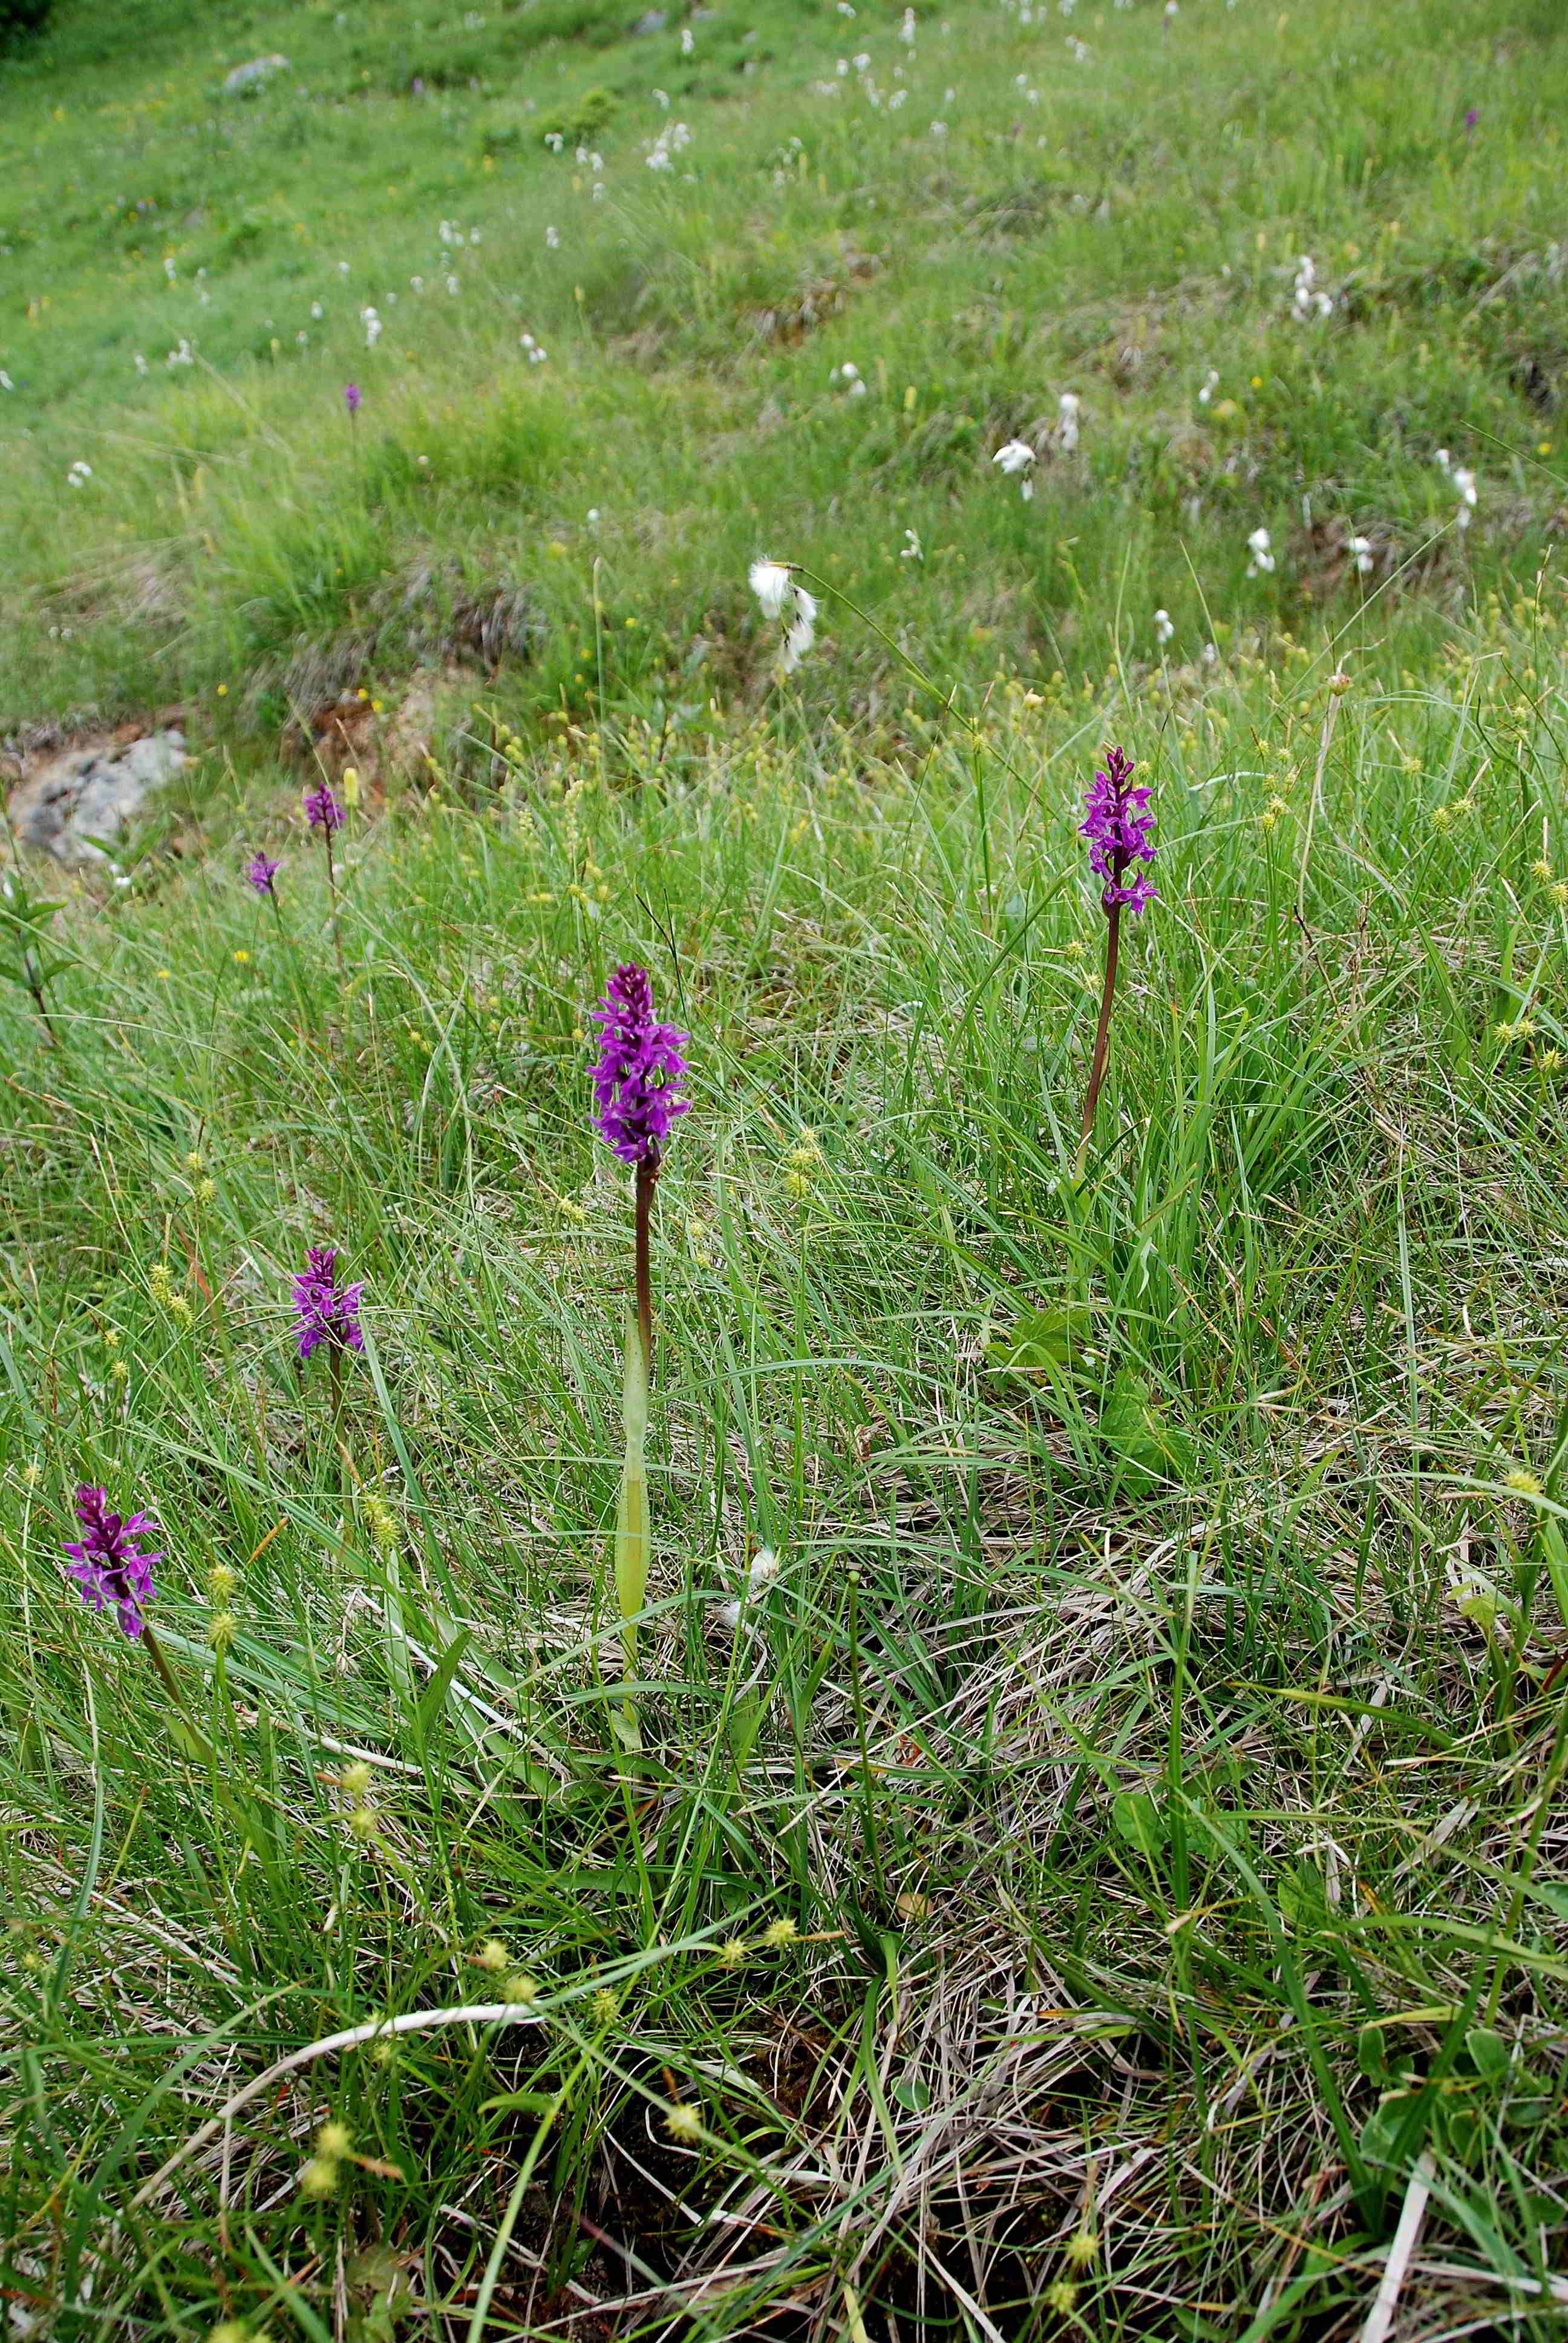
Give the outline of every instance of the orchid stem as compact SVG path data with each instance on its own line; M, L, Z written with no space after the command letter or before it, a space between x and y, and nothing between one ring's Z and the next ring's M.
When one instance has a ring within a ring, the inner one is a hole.
M646 1376L651 1384L653 1371L653 1311L651 1265L651 1213L659 1165L657 1151L638 1163L636 1183L636 1294L638 1321Z
M1090 1078L1083 1108L1076 1171L1081 1173L1106 1070L1110 1031L1119 960L1121 903L1114 902L1107 906L1107 938L1104 979Z

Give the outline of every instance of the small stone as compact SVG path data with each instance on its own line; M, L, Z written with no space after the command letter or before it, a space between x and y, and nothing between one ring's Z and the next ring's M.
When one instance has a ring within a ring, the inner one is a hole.
M227 75L223 85L223 94L227 96L246 96L256 94L278 75L291 70L289 58L275 53L250 60L236 67Z
M185 735L171 727L125 742L112 736L85 743L31 766L13 794L10 806L11 821L23 842L75 868L108 862L106 848L136 818L154 793L183 769L186 761Z

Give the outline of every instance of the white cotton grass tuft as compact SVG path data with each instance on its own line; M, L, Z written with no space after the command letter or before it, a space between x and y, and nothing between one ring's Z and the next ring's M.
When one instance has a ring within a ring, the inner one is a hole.
M770 1547L765 1546L759 1549L749 1564L739 1596L725 1602L719 1607L717 1614L721 1625L737 1632L741 1626L746 1608L779 1579L782 1566L779 1554Z
M1476 477L1473 471L1464 467L1453 466L1450 474L1452 486L1459 493L1461 500L1455 515L1456 526L1462 529L1470 526L1472 514L1478 502Z
M1013 438L995 452L991 460L1009 477L1020 476L1020 495L1025 501L1030 500L1033 493L1033 485L1029 474L1036 459L1034 448L1023 440Z
M1310 256L1303 255L1299 257L1298 269L1292 291L1292 312L1297 319L1304 321L1315 317L1323 318L1332 314L1334 305L1331 297L1316 286L1316 264Z
M1271 541L1269 530L1263 527L1259 527L1250 533L1247 540L1251 557L1248 567L1247 577L1272 573L1276 568L1276 558L1271 548Z
M1345 549L1352 557L1356 571L1362 575L1370 574L1374 565L1374 550L1372 541L1363 536L1352 534L1345 538Z
M1081 409L1081 398L1070 391L1060 393L1059 399L1059 418L1057 427L1057 443L1062 452L1070 454L1075 451L1079 443Z
M751 564L749 575L750 588L760 603L765 618L776 620L781 617L786 599L791 592L792 583L789 570L786 566L760 558Z
M904 533L906 542L900 551L900 558L907 560L923 561L923 548L917 530L906 527Z
M779 650L779 672L786 675L794 672L813 645L819 606L816 598L796 581L789 566L760 558L749 566L749 582L760 605L765 618L782 625L785 630Z
M793 672L814 644L818 602L803 587L794 588L794 618L786 634L779 659L780 672L787 675Z
M1161 649L1171 640L1175 633L1175 626L1167 609L1160 608L1153 612L1153 622L1157 643Z

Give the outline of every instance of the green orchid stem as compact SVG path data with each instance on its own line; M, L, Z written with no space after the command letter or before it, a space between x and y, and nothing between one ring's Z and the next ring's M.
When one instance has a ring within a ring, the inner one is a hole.
M657 1148L647 1160L638 1162L636 1182L636 1292L638 1322L642 1349L645 1378L650 1387L653 1375L653 1311L651 1269L651 1216L655 1191L660 1166Z
M144 1623L141 1641L173 1704L176 1714L173 1723L176 1740L188 1744L186 1754L201 1764L215 1768L218 1761L211 1744L196 1726L179 1684L173 1673L150 1624Z
M1107 942L1103 986L1090 1077L1083 1108L1076 1173L1081 1175L1107 1065L1110 1031L1119 960L1121 903L1113 903L1107 907Z

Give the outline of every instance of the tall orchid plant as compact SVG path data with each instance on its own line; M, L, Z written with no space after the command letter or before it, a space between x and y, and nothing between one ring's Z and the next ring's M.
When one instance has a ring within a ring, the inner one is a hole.
M618 1506L614 1570L628 1678L636 1669L636 1624L646 1597L650 1544L646 1444L654 1347L650 1221L655 1190L672 1124L689 1106L678 1087L688 1069L681 1051L689 1037L655 1018L649 973L636 963L618 967L593 1013L601 1025L601 1049L594 1077L598 1130L620 1160L635 1168L636 1305L627 1328L623 1387L624 1460ZM624 1748L640 1746L635 1697L628 1684L616 1730Z

